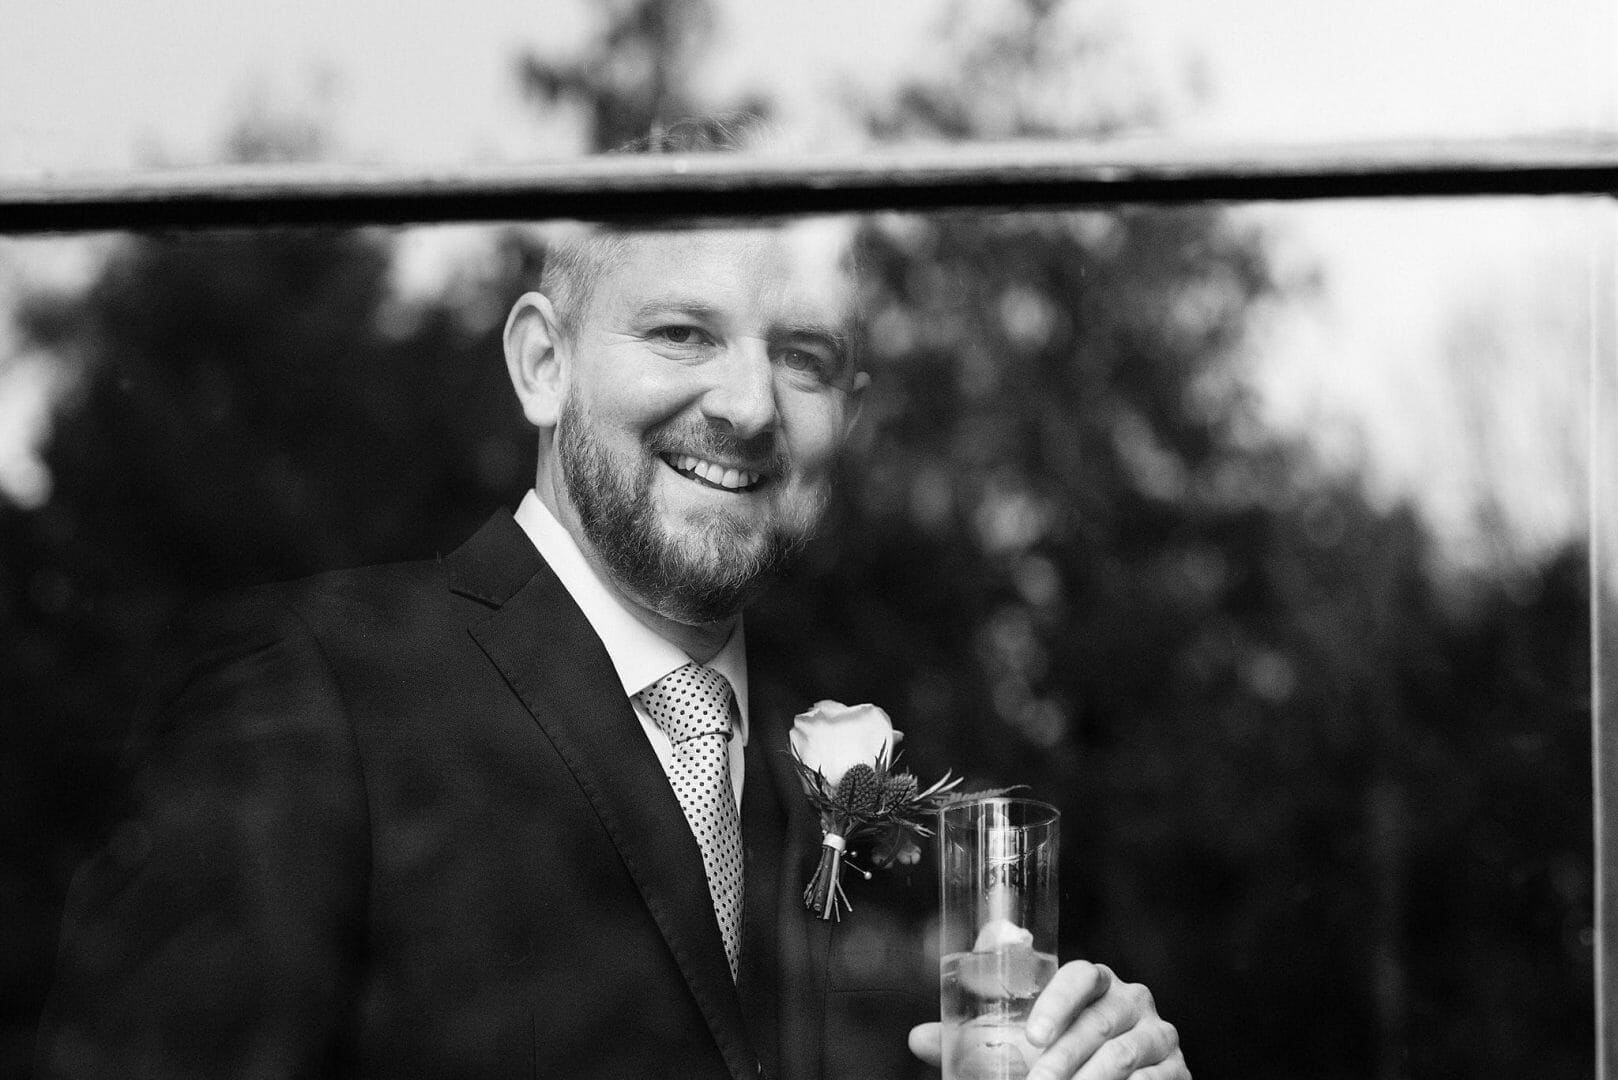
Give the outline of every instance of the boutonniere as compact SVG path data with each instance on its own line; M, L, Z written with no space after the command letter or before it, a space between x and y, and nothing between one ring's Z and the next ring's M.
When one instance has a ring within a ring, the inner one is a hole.
M951 801L961 780L948 774L923 790L914 774L896 769L894 748L902 737L883 710L870 704L847 706L835 701L821 701L795 718L790 738L791 752L803 790L818 815L823 835L818 865L804 893L805 906L823 919L840 918L839 906L852 910L839 880L851 844L870 841L870 858L876 867L917 863L920 858L918 839L932 833L922 822ZM870 872L853 865L853 870L869 880Z

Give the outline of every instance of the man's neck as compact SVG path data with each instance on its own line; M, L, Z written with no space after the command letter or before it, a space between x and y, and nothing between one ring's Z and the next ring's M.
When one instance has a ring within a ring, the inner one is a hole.
M585 550L585 557L605 585L641 623L678 647L696 663L705 664L721 650L734 632L739 616L719 622L696 625L687 624L669 618L652 609L622 588L601 563L593 551Z

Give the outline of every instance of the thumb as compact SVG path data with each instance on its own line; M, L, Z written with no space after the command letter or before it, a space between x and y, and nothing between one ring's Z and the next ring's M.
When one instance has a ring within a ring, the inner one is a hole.
M928 1022L916 1026L909 1031L908 1042L909 1048L914 1055L928 1065L936 1068L941 1065L942 1024L938 1022Z

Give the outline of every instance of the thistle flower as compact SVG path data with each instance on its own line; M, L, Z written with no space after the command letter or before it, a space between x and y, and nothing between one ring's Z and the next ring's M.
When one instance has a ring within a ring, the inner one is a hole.
M870 765L858 764L849 768L837 786L837 800L851 818L868 817L878 812L879 803L885 788L885 783L879 780L874 769Z
M882 783L877 813L883 815L891 813L897 808L914 799L918 790L918 784L914 775L908 773L888 774Z

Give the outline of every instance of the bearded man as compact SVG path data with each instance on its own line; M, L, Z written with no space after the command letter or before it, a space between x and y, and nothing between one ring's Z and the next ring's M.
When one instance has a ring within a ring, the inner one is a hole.
M40 1031L40 1076L823 1077L890 1074L896 1052L938 1063L937 985L868 959L873 939L804 912L799 894L817 855L820 834L784 755L786 722L755 707L740 613L821 520L836 461L864 393L846 249L812 224L597 233L556 246L538 289L517 299L503 335L511 382L539 443L534 489L443 560L334 573L221 600L195 613L181 630L157 705L140 733L127 816L105 851L79 874L68 905L59 973ZM1035 1076L1186 1077L1175 1035L1144 994L1095 964L1067 964L1040 999L1029 1034L1047 1049ZM904 1015L901 1026L874 1034L860 1019Z

